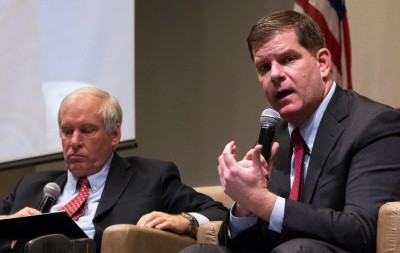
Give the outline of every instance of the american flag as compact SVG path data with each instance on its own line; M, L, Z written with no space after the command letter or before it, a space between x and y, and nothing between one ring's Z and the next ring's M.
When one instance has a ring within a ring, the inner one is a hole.
M346 15L345 0L295 0L294 10L309 15L320 27L325 37L327 47L330 51L332 55L333 70L335 79L335 81L343 87L348 89L352 89L351 66L351 52L350 37L347 17Z

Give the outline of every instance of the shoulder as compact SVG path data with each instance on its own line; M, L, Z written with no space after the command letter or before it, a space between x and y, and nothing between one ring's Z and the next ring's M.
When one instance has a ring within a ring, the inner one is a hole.
M348 91L350 94L354 94L352 102L350 107L353 115L360 121L369 121L375 125L378 124L385 125L392 122L394 127L396 125L400 127L400 112L397 110L389 106L370 99L357 93L353 91Z
M39 180L40 181L53 180L65 174L66 175L67 170L54 170L50 171L46 171L34 172L26 174L21 178L24 180L31 180L35 181Z
M67 176L66 170L62 171L47 171L28 173L21 177L14 188L14 192L19 194L28 198L32 197L35 194L42 192L45 185L50 182L54 182L61 186L65 183Z
M387 105L380 103L351 90L345 90L339 87L337 87L336 91L329 104L326 111L328 115L332 115L337 121L341 122L342 120L351 122L355 121L359 128L363 124L377 123L379 124L383 123L382 120L385 122L389 121L393 122L398 125L400 125L400 112L397 110Z
M168 166L174 163L173 162L162 160L155 159L143 157L136 156L132 156L130 157L126 157L125 160L132 165L152 166L160 167L167 166Z
M145 157L135 156L132 156L123 158L117 157L117 160L114 166L119 167L123 167L128 170L132 170L136 173L141 173L157 175L157 174L170 173L179 174L177 166L173 162L169 161L149 158Z
M324 130L334 131L340 129L343 131L343 137L348 143L350 139L361 146L367 145L378 140L387 140L387 137L395 138L400 135L400 112L397 110L389 106L370 99L357 93L357 92L349 90L344 90L340 88L334 92L335 93L328 106L321 122Z

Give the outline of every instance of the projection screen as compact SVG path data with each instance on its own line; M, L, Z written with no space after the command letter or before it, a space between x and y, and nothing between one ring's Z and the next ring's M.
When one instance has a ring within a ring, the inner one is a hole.
M81 86L97 86L108 91L120 101L124 115L122 127L122 141L135 141L134 90L134 1L130 0L111 1L107 0L20 0L1 0L0 5L0 120L0 165L9 164L10 162L60 153L62 149L58 133L57 114L60 102L66 94Z

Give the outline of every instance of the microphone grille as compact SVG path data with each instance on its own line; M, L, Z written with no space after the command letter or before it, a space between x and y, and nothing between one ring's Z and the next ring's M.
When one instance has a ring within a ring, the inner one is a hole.
M43 190L44 195L53 198L55 201L60 196L61 190L59 186L55 183L53 182L47 183Z
M275 126L278 122L280 119L280 114L276 111L272 109L268 108L264 110L261 115L260 120L262 124L270 124Z

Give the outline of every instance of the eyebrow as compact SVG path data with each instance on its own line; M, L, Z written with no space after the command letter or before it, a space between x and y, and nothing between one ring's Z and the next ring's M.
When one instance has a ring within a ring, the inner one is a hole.
M295 55L297 56L301 54L297 51L293 49L289 48L289 49L283 51L278 54L274 54L274 58L281 58L282 56L285 57L289 55ZM257 61L255 56L254 60L254 64L256 65L261 63L265 61L267 58L269 63L270 61L268 57L257 57L260 59L258 60ZM277 56L279 57L276 57Z

